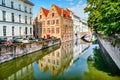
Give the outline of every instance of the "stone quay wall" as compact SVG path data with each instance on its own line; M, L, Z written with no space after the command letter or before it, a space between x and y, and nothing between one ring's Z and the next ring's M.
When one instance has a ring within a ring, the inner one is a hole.
M7 45L9 44L5 45L0 45L0 63L2 63L13 59L16 58L23 56L36 51L49 47L60 43L61 42L60 39L52 39L48 40L40 41L35 41L28 43L21 43L13 44Z
M120 40L118 39L107 37L105 37L101 35L97 35L98 39L100 43L104 48L110 56L115 63L120 70Z

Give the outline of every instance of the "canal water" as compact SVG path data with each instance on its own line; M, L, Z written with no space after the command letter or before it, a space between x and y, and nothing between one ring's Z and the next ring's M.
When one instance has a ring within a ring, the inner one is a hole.
M11 60L11 61L0 64L0 80L120 80L120 72L116 66L115 67L114 62L109 58L105 58L104 54L100 52L102 51L101 50L99 46L96 42L92 43L86 43L83 41L79 39L75 41L71 41L59 44L49 48L35 52L31 54L27 55L17 59ZM110 61L108 60L110 59Z

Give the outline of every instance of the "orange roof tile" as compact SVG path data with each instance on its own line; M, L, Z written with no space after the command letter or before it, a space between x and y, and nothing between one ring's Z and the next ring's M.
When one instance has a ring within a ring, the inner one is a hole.
M70 12L72 12L68 9L65 10L57 6L54 4L52 5L55 6L57 10L59 15L62 16L63 15L65 18L70 18L71 20ZM63 10L63 14L62 14L62 10Z
M49 12L50 11L44 8L41 8L43 11L46 17L47 17L47 16Z
M57 10L59 15L61 16L62 14L62 8L58 7L59 6L54 5Z

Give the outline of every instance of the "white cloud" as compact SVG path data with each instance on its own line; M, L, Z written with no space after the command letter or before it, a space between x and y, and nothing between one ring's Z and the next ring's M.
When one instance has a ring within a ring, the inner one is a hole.
M69 9L73 11L74 14L78 16L82 19L83 19L87 20L88 18L88 13L84 13L84 8L85 8L87 4L82 4L82 0L79 0L79 1L76 5L69 8Z

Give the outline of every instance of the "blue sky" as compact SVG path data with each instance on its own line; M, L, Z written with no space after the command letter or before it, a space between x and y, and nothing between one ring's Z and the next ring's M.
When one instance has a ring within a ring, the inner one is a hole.
M86 5L86 0L28 0L34 3L35 5L33 8L33 16L36 17L38 12L41 6L42 7L43 7L47 9L50 9L51 5L54 4L58 5L60 7L65 8L69 8L71 10L78 16L82 19L87 19L88 15L84 13L84 10L83 10Z

